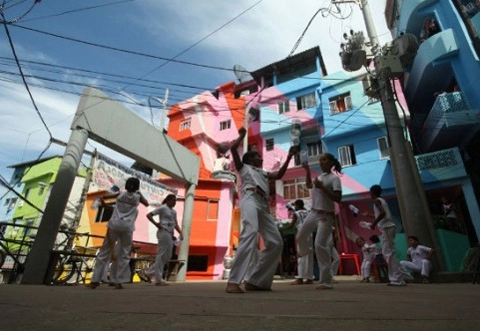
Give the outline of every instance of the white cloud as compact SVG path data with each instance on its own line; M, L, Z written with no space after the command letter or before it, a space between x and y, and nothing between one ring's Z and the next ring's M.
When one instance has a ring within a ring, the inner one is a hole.
M259 0L240 0L236 1L214 0L205 1L197 0L172 1L168 0L144 0L122 5L77 13L35 21L27 22L31 27L85 40L165 57L171 57L186 49L231 20L252 5L256 4ZM264 0L247 12L178 58L196 63L232 68L234 64L240 64L252 71L285 58L289 53L311 18L318 9L329 4L330 0ZM137 56L120 54L65 41L12 27L12 37L20 60L40 61L96 71L122 74L132 77L143 77L163 61ZM8 178L6 166L36 159L49 143L49 136L33 106L23 84L8 82L12 76L0 74L0 116L3 128L0 132L2 155L0 162L0 173ZM129 84L105 82L101 76L92 73L84 77L70 70L61 69L59 76L49 82L32 78L28 80L34 99L54 138L67 142L69 138L71 123L80 99L79 95L57 92L50 89L70 90L77 94L82 92L82 87L59 83L60 78L88 85L106 85L120 92L120 88ZM340 69L339 51L343 33L351 29L364 30L363 17L357 5L341 5L341 9L347 15L353 7L353 14L344 20L319 14L313 21L296 52L300 52L319 45L330 74ZM235 79L233 73L180 65L168 66L147 76L148 78L185 84L214 87ZM53 14L81 6L72 2L46 2L41 3L28 17ZM382 43L389 39L382 16L384 7L371 5L371 10L377 25L377 32L383 36ZM131 164L131 160L90 140L86 149L96 149L127 165ZM0 35L0 55L11 58L12 54L4 33ZM150 123L150 113L148 107L126 106ZM182 100L189 97L185 91L175 91L172 87L169 105L176 98ZM124 90L125 100L134 100L146 104L148 97L144 98ZM45 156L64 153L63 147L52 145ZM35 70L24 63L23 67L26 74L35 74ZM153 88L144 90L146 95L160 91ZM94 35L81 32L100 31ZM9 70L16 72L15 67L10 64ZM96 1L83 1L85 6ZM141 89L133 84L132 91ZM34 87L34 83L47 88ZM188 90L193 94L200 91Z

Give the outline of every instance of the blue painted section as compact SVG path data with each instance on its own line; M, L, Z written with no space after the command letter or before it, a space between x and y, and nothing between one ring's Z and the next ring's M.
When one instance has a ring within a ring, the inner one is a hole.
M434 19L440 31L424 40L422 40L405 83L404 90L412 115L412 134L418 141L423 151L437 151L454 146L462 146L479 130L480 108L480 94L478 88L480 81L480 60L474 48L474 43L465 23L452 1L428 0L408 0L401 3L397 33L411 33L419 39L426 19ZM421 170L421 179L426 187L447 187L457 185L461 186L467 203L470 218L475 228L476 235L480 238L479 208L469 179L465 171L460 152L456 148L454 158L458 163L425 170ZM443 96L436 96L448 88L449 99L461 97L461 102L467 107L451 109L446 109L434 105L436 101L446 104ZM470 20L480 33L480 12ZM451 78L456 80L456 90L452 91Z
M18 196L11 191L7 191L0 201L0 222L12 222L14 213L15 210L21 200ZM25 184L20 180L24 174L25 168L21 167L22 168L15 168L9 183L10 187L11 185L20 195L24 190ZM12 203L12 199L16 200L16 203Z

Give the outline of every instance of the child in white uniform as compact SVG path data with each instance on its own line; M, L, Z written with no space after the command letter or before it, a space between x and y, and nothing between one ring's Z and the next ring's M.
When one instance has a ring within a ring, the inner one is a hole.
M144 206L149 206L148 202L139 191L140 182L135 176L127 179L125 186L125 191L119 192L106 196L101 199L102 205L106 205L103 199L107 199L116 197L116 203L114 207L112 215L107 226L107 234L97 256L94 270L89 287L93 289L99 286L104 275L111 259L112 261L110 281L117 289L122 289L122 283L129 282L131 278L129 262L133 236L133 232L135 228L135 223L138 213L138 206L141 202Z
M317 231L315 239L315 251L319 269L319 285L315 288L319 290L333 289L333 277L331 273L331 268L332 258L330 248L328 241L332 233L333 219L335 214L334 207L334 202L340 203L342 194L341 183L340 178L335 174L331 172L334 168L339 174L341 171L341 166L337 159L329 153L320 155L319 162L323 173L312 181L309 165L305 163L303 166L306 172L306 187L311 190L311 195L312 207L297 236L298 256L304 256L308 254L311 249L308 243L308 238L317 226Z
M243 127L239 129L239 137L232 143L231 152L235 166L241 178L242 192L239 205L240 205L242 228L239 240L239 245L236 251L226 289L227 293L244 293L240 285L245 279L245 291L270 291L273 279L282 252L283 240L274 218L271 214L268 202L269 192L269 180L276 180L281 178L285 173L292 156L297 153L298 147L291 147L284 163L278 171L269 173L261 169L263 160L257 151L246 152L241 160L237 150L247 132ZM249 267L252 257L257 253L258 234L260 234L266 247L258 254L258 261L250 272Z
M434 254L434 249L420 244L418 238L412 235L408 237L408 243L409 247L407 251L407 261L400 261L400 263L403 267L408 268L416 272L420 272L423 279L423 283L426 284L430 283L429 279L431 268L431 264L430 257Z
M172 252L174 241L174 229L179 233L179 240L183 240L183 234L178 224L176 211L172 208L176 205L176 196L173 194L169 194L163 201L161 206L153 210L147 214L147 219L158 228L157 233L158 244L157 248L157 252L155 260L154 270L148 269L145 273L148 277L155 276L155 286L164 286L169 284L163 279L164 268L172 256ZM157 222L153 219L157 214L159 217L159 221Z
M292 285L313 284L313 249L305 256L297 258L297 274L296 279L290 284ZM294 202L294 208L292 217L292 221L289 226L282 228L282 230L287 230L294 226L297 228L297 233L302 226L307 215L308 215L308 211L304 207L304 200L299 199ZM313 247L313 241L311 235L308 239L310 247ZM297 240L296 236L294 240Z
M384 258L387 263L388 267L389 286L406 286L406 280L412 280L413 278L400 264L395 254L395 244L396 226L392 219L391 213L385 200L381 197L382 189L380 185L373 185L370 189L371 197L373 201L374 215L372 215L367 212L362 215L372 217L376 220L369 226L373 230L377 225L381 233L382 251Z
M356 243L359 248L361 248L362 254L361 274L362 280L361 282L370 282L371 268L373 262L374 256L375 245L370 245L366 243L363 237L359 237L356 239Z

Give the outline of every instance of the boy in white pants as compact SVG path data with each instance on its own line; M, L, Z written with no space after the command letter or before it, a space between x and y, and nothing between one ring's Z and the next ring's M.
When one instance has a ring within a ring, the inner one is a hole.
M407 261L400 261L400 264L404 267L416 272L420 272L423 279L423 283L428 285L429 281L429 277L431 269L431 264L430 257L434 254L434 249L423 245L419 245L419 239L415 236L412 235L407 238L409 247L407 251Z

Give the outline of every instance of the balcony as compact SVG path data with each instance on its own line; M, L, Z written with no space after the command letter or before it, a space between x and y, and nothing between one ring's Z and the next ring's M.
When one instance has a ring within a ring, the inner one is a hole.
M435 152L423 154L415 156L415 160L423 183L425 184L439 181L459 178L467 176L464 166L463 161L458 148L449 148L451 149L446 149Z
M453 73L450 62L458 53L459 48L456 42L453 30L450 29L440 32L429 38L422 43L419 48L411 69L408 79L405 85L405 96L410 107L416 113L427 113L434 100L434 93L445 88L446 83L453 77Z
M420 148L424 151L431 151L458 146L461 147L467 143L480 128L480 110L476 109L470 109L462 92L454 92L452 93L446 93L438 95L429 113L424 122L419 136Z

